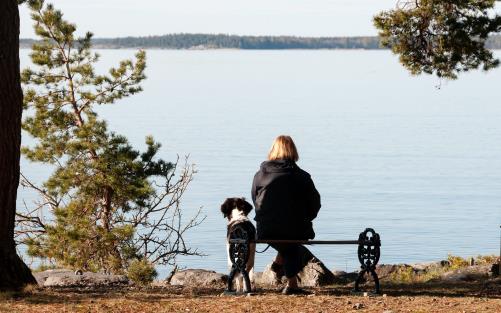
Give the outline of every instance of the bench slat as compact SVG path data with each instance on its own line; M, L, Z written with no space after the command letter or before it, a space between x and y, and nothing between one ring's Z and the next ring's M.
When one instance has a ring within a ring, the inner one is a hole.
M291 243L307 245L330 244L340 245L347 244L345 245L357 244L361 243L357 240L256 240L251 242L259 244L293 244ZM229 239L229 243L244 243L247 241L240 239Z
M358 240L257 240L254 242L258 243L277 244L285 243L284 244L290 243L294 243L307 245L320 244L359 244Z

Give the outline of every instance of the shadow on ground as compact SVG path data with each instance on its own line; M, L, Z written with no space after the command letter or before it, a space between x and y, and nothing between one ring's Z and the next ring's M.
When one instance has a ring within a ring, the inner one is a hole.
M174 286L160 288L97 288L89 289L67 288L50 289L44 288L32 288L23 292L0 294L0 300L22 301L26 303L36 304L77 303L98 301L108 299L132 300L142 302L155 302L171 299L194 298L215 297L221 295L223 289L186 288ZM501 299L501 278L484 281L445 283L423 283L401 284L382 284L382 294L392 297L399 297L403 296L416 297L422 296L439 297L478 297L496 299ZM356 296L350 286L332 286L310 289L315 295L328 296ZM272 289L258 289L254 295L278 295L280 290ZM372 291L372 285L363 286L368 291Z
M389 283L387 284L381 283L381 293L390 296L421 296L444 297L485 297L497 299L501 299L501 278L482 281L460 282L449 282L445 283L441 282L395 284ZM319 289L316 294L335 295L339 296L344 295L351 295L352 289L345 286L333 286ZM370 292L370 286L365 286L365 289Z

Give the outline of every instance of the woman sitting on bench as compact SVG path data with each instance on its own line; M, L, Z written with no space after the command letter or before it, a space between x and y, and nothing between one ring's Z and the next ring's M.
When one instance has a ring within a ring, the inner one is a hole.
M312 221L317 215L320 208L320 196L309 174L296 165L299 158L294 142L290 136L278 136L274 142L268 155L268 160L262 163L259 170L255 175L251 192L256 212L257 237L261 240L267 239L284 240L302 240L313 239L315 235L312 225ZM302 269L304 265L302 258L305 247L299 244L270 244L278 253L272 265L272 269L280 279L285 273L288 283L283 291L284 294L302 294L307 293L298 287L297 275Z

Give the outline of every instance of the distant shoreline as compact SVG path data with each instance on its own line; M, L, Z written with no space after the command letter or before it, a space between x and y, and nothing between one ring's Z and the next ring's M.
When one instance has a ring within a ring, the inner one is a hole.
M390 50L385 48L377 49L350 48L337 48L311 49L304 48L290 49L248 49L226 48L194 48L190 49L176 48L148 47L112 47L96 45L93 45L92 49L99 50L126 50L137 51L137 49L147 50L162 51L191 51L195 52L210 51L388 51ZM21 45L19 50L31 50L31 44L29 45ZM495 50L501 50L500 48Z
M93 47L99 49L125 49L129 48L183 50L218 50L222 49L243 50L321 50L344 49L364 49L377 50L381 49L380 42L378 37L305 37L283 36L243 36L219 34L170 34L159 36L131 37L107 38L93 38ZM31 39L20 39L21 48L29 48L37 40Z
M285 36L244 36L220 34L166 34L168 35L154 36L106 38L97 38L93 39L93 47L97 49L140 49L177 50L219 50L223 49L238 50L388 50L381 46L379 37L375 36L339 37L307 37ZM488 39L487 46L490 49L501 49L501 35L495 35ZM20 48L29 48L38 40L32 39L20 39Z

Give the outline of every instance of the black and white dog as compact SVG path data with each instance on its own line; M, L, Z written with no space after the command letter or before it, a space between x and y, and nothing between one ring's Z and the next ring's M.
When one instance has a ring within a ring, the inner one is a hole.
M253 209L252 205L245 200L245 198L227 198L221 206L221 211L228 222L227 227L227 241L228 239L230 234L234 228L238 225L243 228L251 235L251 239L256 239L256 230L250 219L248 217L249 212ZM255 256L255 243L251 243L249 249L249 258L246 267L251 283L251 289L254 289L254 271L253 271ZM243 278L239 272L235 278L236 292L242 292L244 287ZM229 243L227 242L226 247L228 261L228 265L231 269L232 264L229 255Z

